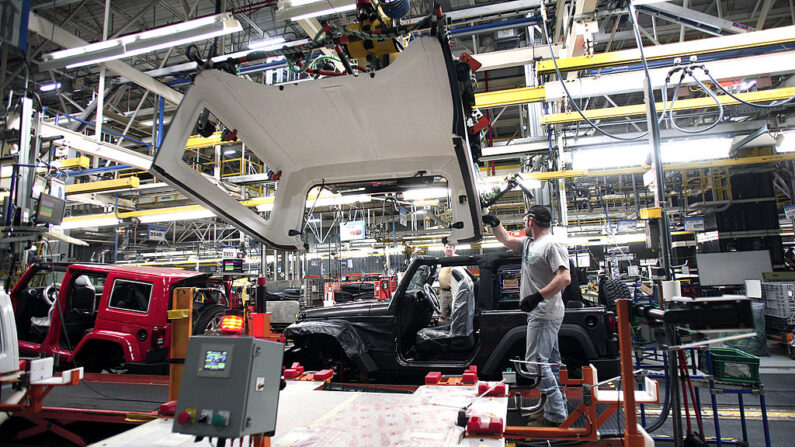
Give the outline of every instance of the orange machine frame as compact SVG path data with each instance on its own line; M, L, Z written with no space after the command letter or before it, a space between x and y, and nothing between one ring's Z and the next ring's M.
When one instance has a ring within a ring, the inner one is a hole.
M598 430L618 409L622 402L614 400L598 400L596 372L592 367L582 367L582 379L570 379L566 370L560 371L560 380L562 385L582 386L583 396L586 392L591 393L590 405L580 404L559 427L542 427L506 426L503 434L506 439L517 440L533 439L538 440L566 440L591 441L601 446L620 445L627 447L645 447L645 432L638 426L636 412L635 382L632 359L632 345L630 321L631 315L631 300L617 300L622 389L624 412L624 435L623 442L617 439L599 440ZM582 428L571 428L583 414L586 419L586 426ZM596 409L597 404L608 404L608 408L597 416ZM659 385L653 382L658 392Z

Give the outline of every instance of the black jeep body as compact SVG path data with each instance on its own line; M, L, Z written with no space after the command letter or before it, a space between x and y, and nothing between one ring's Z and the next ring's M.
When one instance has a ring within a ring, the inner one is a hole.
M343 380L359 380L364 374L379 381L412 381L432 370L458 374L471 365L477 365L480 377L496 378L507 368L512 367L509 359L524 358L527 314L519 310L518 294L509 297L504 293L500 280L505 271L518 271L521 259L509 252L441 258L423 256L413 259L390 302L369 301L305 310L299 316L298 321L284 330L289 342L285 359L287 363L298 361L310 369L335 367ZM562 359L571 372L583 365L592 364L597 367L600 377L608 378L619 375L619 364L617 335L614 330L614 315L602 306L583 300L574 280L571 286L573 293L564 293L564 299L568 298L564 320L559 335L559 343ZM463 266L474 284L474 299L469 301L475 308L466 314L473 319L471 334L437 337L429 342L423 334L444 332L448 326L440 325L436 318L429 289L438 268L446 266Z

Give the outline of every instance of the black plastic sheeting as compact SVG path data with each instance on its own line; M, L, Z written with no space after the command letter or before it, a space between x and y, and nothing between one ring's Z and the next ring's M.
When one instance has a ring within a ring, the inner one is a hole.
M355 328L348 321L334 320L329 321L307 321L295 323L287 327L284 331L284 335L289 338L296 338L302 336L319 335L327 335L336 339L349 359L361 364L366 365L370 371L374 370L375 366L367 353L366 347ZM372 365L372 369L368 366Z
M355 321L350 323L356 330L368 351L372 351L393 352L395 348L394 342L395 334L395 324L394 319L389 319L373 318L368 321Z
M266 302L267 301L292 300L300 300L301 294L300 289L294 288L288 288L281 291L265 291Z

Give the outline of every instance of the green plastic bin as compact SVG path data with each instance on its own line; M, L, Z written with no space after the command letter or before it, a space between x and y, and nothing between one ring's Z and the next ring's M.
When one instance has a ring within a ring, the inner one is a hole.
M761 384L759 373L760 361L758 357L734 348L713 348L708 352L711 352L714 379L718 381L747 384ZM704 371L708 371L707 355L705 351L699 351L700 368Z

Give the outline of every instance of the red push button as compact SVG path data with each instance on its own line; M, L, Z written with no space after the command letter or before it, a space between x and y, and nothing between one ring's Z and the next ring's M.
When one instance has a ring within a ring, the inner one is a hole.
M183 411L177 415L177 422L182 425L188 424L191 420L193 416L189 413L185 411Z

